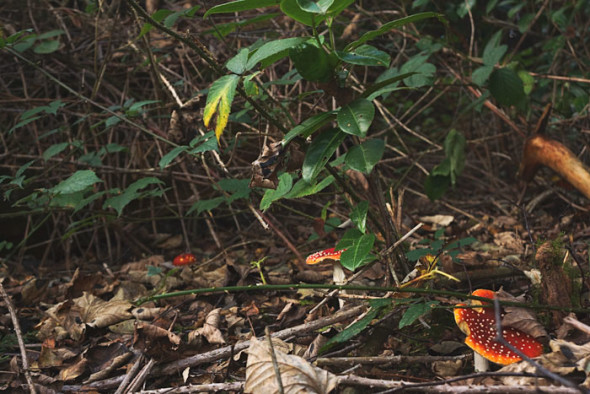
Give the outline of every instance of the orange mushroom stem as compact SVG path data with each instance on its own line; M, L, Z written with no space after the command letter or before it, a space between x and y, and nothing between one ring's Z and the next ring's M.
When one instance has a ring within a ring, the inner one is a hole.
M341 255L346 249L336 251L335 248L330 248L325 250L319 251L308 256L306 260L306 264L311 265L317 264L323 261L328 259L338 261L340 260Z
M173 260L173 265L176 266L183 266L191 264L196 262L196 258L194 254L190 253L182 253L184 254L177 255Z
M507 365L521 360L521 357L497 340L496 319L494 310L490 303L472 300L470 306L482 306L478 308L462 308L468 305L461 303L456 305L454 312L455 320L461 331L467 335L465 344L489 361L503 365ZM541 355L543 351L543 345L530 335L511 327L502 328L502 335L505 341L528 357L533 358ZM472 295L491 299L495 298L495 291L480 289L473 292Z

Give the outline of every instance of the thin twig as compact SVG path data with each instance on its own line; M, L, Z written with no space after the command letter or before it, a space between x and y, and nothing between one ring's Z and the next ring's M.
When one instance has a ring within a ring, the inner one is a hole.
M17 314L10 298L6 292L4 288L1 279L0 281L0 294L4 300L9 311L11 318L21 354L21 362L22 366L29 390L30 394L35 394L36 392L29 369L28 359L27 357L25 345L23 340L19 322L18 319Z
M277 381L277 388L279 394L284 394L284 388L281 376L281 374L276 355L272 341L270 330L268 326L265 326L265 332L266 338L269 344L269 348L276 379Z

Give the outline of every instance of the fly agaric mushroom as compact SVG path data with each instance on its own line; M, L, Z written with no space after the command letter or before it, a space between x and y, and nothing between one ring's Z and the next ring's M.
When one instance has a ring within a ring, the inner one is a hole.
M306 264L310 265L314 265L319 263L325 260L333 260L333 280L334 284L339 285L346 283L346 276L340 263L339 263L341 255L346 249L336 251L335 248L330 248L325 250L319 251L310 255L306 259ZM343 302L344 301L340 300L340 306L343 307Z
M173 265L176 266L183 266L191 264L195 262L196 262L196 258L194 254L190 253L182 253L184 254L177 255L173 260Z
M488 303L475 300L471 300L471 306L482 305L477 308L462 308L468 305L463 303L457 304L454 310L455 321L463 333L467 335L465 342L475 353L492 362L503 365L507 365L521 360L521 357L497 340L496 320L494 308ZM543 345L530 335L511 327L502 328L502 335L505 341L527 356L532 358L541 355L543 351ZM480 289L473 292L472 295L485 298L494 299L496 293L490 290ZM482 370L481 364L478 365L476 356L476 370Z

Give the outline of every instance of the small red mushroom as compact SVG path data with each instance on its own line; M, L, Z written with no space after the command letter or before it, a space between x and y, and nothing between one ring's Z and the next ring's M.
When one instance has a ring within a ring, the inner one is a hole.
M306 260L306 264L311 265L317 264L327 259L339 261L342 253L345 249L337 251L333 247L325 250L319 251L308 256Z
M176 266L182 266L191 264L195 262L196 262L196 258L194 254L190 253L182 253L184 254L177 255L173 260L173 265Z
M459 327L467 336L465 343L478 354L490 361L503 365L507 365L521 360L521 357L496 340L496 322L494 308L489 306L491 303L481 302L477 300L471 300L471 306L478 305L484 306L480 308L460 308L467 305L463 303L457 304L454 310L455 321ZM508 327L502 329L502 335L506 341L527 356L533 358L539 356L543 353L543 345L533 337L515 328ZM493 299L495 295L494 291L480 289L473 292L471 295Z

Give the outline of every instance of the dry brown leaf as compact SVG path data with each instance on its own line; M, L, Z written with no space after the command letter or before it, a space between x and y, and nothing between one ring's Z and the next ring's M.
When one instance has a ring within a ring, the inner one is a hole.
M220 323L221 317L221 307L213 310L207 315L206 320L203 327L197 329L191 332L188 337L188 342L192 344L196 342L196 337L201 336L205 337L210 344L225 344L225 340L221 332L218 327Z
M70 313L79 316L82 322L87 324L89 327L102 328L128 319L132 317L130 310L132 305L129 301L119 300L105 301L88 293L84 293L82 297L77 298L73 300L74 304L71 309Z
M506 314L502 319L502 325L505 327L512 327L528 334L538 339L547 339L548 335L543 325L539 323L534 312L532 310L525 308L513 306L504 306L503 308ZM525 302L524 296L514 297L509 293L501 289L496 293L500 301L519 302Z
M276 347L273 340L274 353L277 361L285 394L316 393L328 393L337 386L337 377L329 372L315 367L300 357L286 354ZM270 347L267 340L262 341L252 338L250 346L246 372L245 393L259 393L274 394L279 392L278 388L277 379L273 365Z
M77 362L64 369L60 370L59 375L59 380L64 381L74 380L75 379L85 372L86 366L88 364L88 360L84 358L80 358Z
M515 233L510 231L506 231L495 234L494 239L494 243L502 248L507 252L521 254L524 252L524 243L520 237Z

